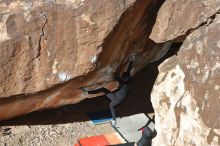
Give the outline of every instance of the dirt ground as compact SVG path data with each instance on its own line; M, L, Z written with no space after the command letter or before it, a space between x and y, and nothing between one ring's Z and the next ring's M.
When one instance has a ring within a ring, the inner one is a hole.
M113 130L109 124L106 124L98 126L94 126L92 125L88 122L76 122L72 123L61 124L43 125L36 125L28 126L24 125L20 126L7 126L11 128L11 130L10 130L12 134L5 136L1 135L0 141L0 145L3 146L70 146L77 142L77 139L83 137L102 134L106 133L113 132Z
M108 108L109 101L104 96L91 99L87 99L79 103L74 105L70 105L59 108L30 113L30 114L20 117L6 121L0 122L0 146L70 146L77 142L79 138L95 135L104 134L110 133L114 131L110 124L105 124L97 126L92 125L86 115L87 112L91 112L98 111ZM153 109L150 100L150 94L158 73L157 67L164 59L172 55L176 51L172 51L163 59L149 65L141 72L134 77L132 91L129 96L124 102L121 106L117 107L117 112L120 117L132 115L140 113L152 113Z

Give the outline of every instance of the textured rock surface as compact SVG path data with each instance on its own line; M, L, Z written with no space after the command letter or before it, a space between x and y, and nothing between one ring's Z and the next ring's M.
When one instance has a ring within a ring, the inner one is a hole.
M154 146L181 146L185 145L190 146L205 146L210 145L215 146L220 145L220 77L220 16L217 14L215 19L211 24L203 26L191 33L183 43L177 56L173 56L160 65L159 70L159 75L152 90L151 99L155 110L156 120L156 129L158 134L154 141Z
M209 18L213 16L215 14L220 10L220 1L218 0L166 0L160 9L158 14L156 23L152 31L150 38L154 40L155 42L159 43L175 39L177 38L182 40L181 37L183 37L189 33L192 29L196 29L197 28L201 25L205 23L209 23L210 19Z
M1 97L7 97L12 95L37 92L71 79L88 73L95 69L98 56L103 50L102 45L103 41L112 30L123 13L134 1L111 1L107 0L103 1L97 1L93 0L89 1L71 1L67 0L65 1L56 2L50 1L33 1L29 2L25 1L6 2L1 2L1 36L1 40L0 44L1 50L0 63L1 67L0 76L1 74L0 83L0 93Z
M161 52L161 44L156 45L149 39L145 39L149 36L157 10L163 1L151 0L90 0L40 1L36 0L28 1L23 0L11 1L4 0L0 2L0 88L0 120L2 120L41 109L57 107L62 105L76 103L91 96L84 96L78 88L82 86L87 86L96 85L91 88L97 87L101 83L105 86L111 89L116 88L116 83L111 81L112 75L109 64L121 71L125 70L125 65L131 53L137 53L133 74L140 70Z

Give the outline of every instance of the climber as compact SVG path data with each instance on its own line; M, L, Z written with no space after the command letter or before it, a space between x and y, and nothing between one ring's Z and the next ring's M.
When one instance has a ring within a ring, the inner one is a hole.
M119 73L118 73L111 67L112 70L114 74L114 77L119 83L118 89L114 91L110 91L107 89L103 87L95 90L89 91L88 92L85 88L81 87L82 92L85 94L97 94L101 92L103 92L106 96L111 101L109 105L111 112L111 113L113 120L111 122L114 127L116 124L116 116L115 107L120 104L124 100L131 88L131 84L132 84L130 72L132 68L133 61L135 57L135 55L132 55L130 58L129 64L126 72L123 73L121 77L120 77Z
M157 134L156 130L151 128L149 125L155 122L153 122L154 120L154 116L151 120L150 118L148 122L146 125L147 126L144 126L141 139L138 141L137 146L151 146L152 140Z

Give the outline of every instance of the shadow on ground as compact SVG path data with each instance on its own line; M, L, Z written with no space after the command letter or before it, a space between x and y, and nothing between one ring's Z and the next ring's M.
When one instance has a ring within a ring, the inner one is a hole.
M27 115L16 118L9 120L0 122L0 126L26 125L34 125L57 124L62 124L67 123L87 121L89 120L85 113L89 112L98 111L108 108L109 100L103 96L94 98L90 99L87 99L77 104L64 106L60 108L54 109L45 110L31 113ZM166 59L175 54L178 50L180 44L175 44L170 50L165 57L164 57L159 61L150 64L134 77L132 90L127 98L124 103L117 107L117 112L120 117L132 115L140 113L152 113L153 109L150 100L150 94L154 83L158 74L158 65Z

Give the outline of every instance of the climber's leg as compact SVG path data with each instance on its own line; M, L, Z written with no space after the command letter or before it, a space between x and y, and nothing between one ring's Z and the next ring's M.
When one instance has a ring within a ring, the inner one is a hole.
M106 93L107 99L108 97L111 101L109 105L111 111L112 117L115 122L116 118L116 114L115 107L121 102L119 98L113 93L108 93L107 95Z

